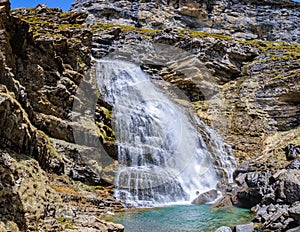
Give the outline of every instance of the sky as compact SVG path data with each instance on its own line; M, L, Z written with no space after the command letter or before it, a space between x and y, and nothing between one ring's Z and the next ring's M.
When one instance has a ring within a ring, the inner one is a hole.
M65 11L69 10L74 0L10 0L11 4L11 9L19 8L20 7L34 7L39 4L45 4L49 7L56 7L60 8L64 11Z
M12 9L22 7L34 7L39 4L45 4L49 6L47 7L56 7L60 8L64 11L68 11L71 6L71 4L75 1L73 0L10 0ZM293 0L299 2L300 2L300 0Z

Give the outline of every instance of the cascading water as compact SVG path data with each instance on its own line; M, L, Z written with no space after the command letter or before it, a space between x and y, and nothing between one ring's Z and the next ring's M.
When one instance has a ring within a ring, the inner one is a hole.
M192 124L182 108L175 104L157 88L151 82L147 75L137 65L117 60L98 60L97 67L97 80L99 89L104 96L106 101L113 105L113 114L119 154L119 164L115 180L115 194L118 199L132 205L145 207L180 202L191 201L196 195L196 191L203 192L215 188L219 180L218 173L214 165L214 158L218 156L221 163L220 167L227 169L233 164L227 157L228 153L222 148L220 152L216 149L214 156L210 153L202 137ZM219 148L223 147L223 142L219 140ZM207 128L207 134L213 134ZM214 139L220 139L216 135Z

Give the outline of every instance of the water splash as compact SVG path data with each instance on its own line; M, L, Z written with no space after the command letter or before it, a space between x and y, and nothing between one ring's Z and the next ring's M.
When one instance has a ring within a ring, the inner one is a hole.
M117 60L98 60L97 67L97 76L98 88L104 96L106 101L113 105L114 129L116 133L119 154L119 165L115 179L116 190L115 194L118 199L134 206L153 206L178 202L184 202L191 201L196 195L196 191L203 192L216 188L219 181L218 169L214 166L215 158L221 156L220 168L229 166L225 162L232 162L226 158L228 154L224 149L220 153L219 148L223 142L216 134L212 140L220 140L213 156L210 152L202 137L192 124L183 109L174 103L158 89L153 85L147 75L137 65ZM207 134L213 135L213 130L206 129ZM199 124L203 123L198 119Z

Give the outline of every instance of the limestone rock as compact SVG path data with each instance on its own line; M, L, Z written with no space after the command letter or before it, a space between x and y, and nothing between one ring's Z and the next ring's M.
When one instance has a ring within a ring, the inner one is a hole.
M286 231L287 232L298 232L300 230L300 226L293 228Z
M74 11L82 11L88 13L87 22L97 22L132 25L154 28L167 28L174 27L189 28L212 33L226 34L235 37L247 39L257 39L299 41L299 22L296 20L299 16L299 4L295 2L291 1L268 0L264 1L236 1L232 0L228 1L194 1L190 0L182 1L177 0L165 1L147 1L139 0L117 1L107 1L103 0L95 2L90 0L76 0L71 9Z
M210 191L200 194L197 198L192 201L192 204L203 204L214 201L218 196L218 194L217 190L210 190Z
M290 164L285 168L287 169L300 169L300 158L299 158L297 159L296 159Z
M235 231L238 232L253 232L254 230L254 224L252 223L247 223L249 224L236 225L235 227Z
M10 1L8 0L0 0L0 12L2 12L9 13L10 9Z
M300 171L291 169L285 171L278 176L279 177L275 179L277 182L277 187L276 191L279 198L284 202L292 204L293 203L297 201L300 201L300 197L299 193L300 189Z
M299 222L300 220L300 203L298 202L297 202L293 204L291 208L288 209L288 211L291 217L292 217L297 221Z
M262 227L271 230L283 230L297 226L298 213L295 201L299 201L299 177L297 159L291 163L286 161L284 149L288 143L299 145L299 45L291 42L299 40L299 3L273 0L255 1L250 0L202 1L102 1L76 0L72 9L85 12L63 12L59 9L49 9L44 4L30 10L25 8L8 13L8 1L0 1L0 84L0 130L0 149L6 149L9 154L0 167L0 172L9 174L0 176L9 191L1 193L1 209L6 207L4 221L12 220L12 228L6 228L6 224L1 223L0 227L14 231L27 227L31 230L58 231L74 224L80 231L118 230L123 231L122 227L100 222L96 216L122 207L111 197L112 191L101 186L88 186L81 183L77 187L69 177L87 184L106 185L113 182L112 176L116 167L116 162L102 166L101 155L97 153L97 144L101 144L112 159L117 159L117 155L112 127L111 106L103 101L95 90L92 75L85 75L91 64L90 53L98 58L104 57L121 58L138 63L155 80L163 79L167 81L166 88L176 87L183 91L185 105L189 101L202 119L220 132L231 146L240 161L248 160L235 173L235 189L226 194L219 205L238 204L249 207L255 206L256 212L255 220L261 223ZM48 181L40 167L48 172L52 188L61 200L56 203L64 202L61 208L53 208L54 203L35 193L34 186L27 186L21 177L39 186L37 174L42 175L41 182L47 186ZM16 162L11 165L9 156L13 154L20 158L23 153L28 157L38 160L39 164L25 160L25 166L17 167L27 175L33 170L33 178L27 178L15 168ZM87 103L78 97L77 92L81 84L86 88L83 96L93 95L95 101ZM74 102L78 104L86 115L81 124L73 121L74 117L80 118L79 113L72 108ZM29 188L30 197L28 201L21 196L27 197L14 187ZM91 164L81 157L81 153L93 156ZM4 199L15 200L15 206L7 205ZM199 202L208 201L212 195L200 197ZM290 42L269 42L264 39ZM223 35L246 39L237 40ZM62 222L56 221L55 216L60 217ZM79 138L74 138L74 129ZM25 216L25 209L31 214ZM257 38L262 40L244 41ZM37 217L41 219L36 226ZM50 142L54 143L56 152ZM89 217L93 223L89 225ZM30 207L30 201L35 203Z
M294 146L293 144L289 144L285 149L285 153L288 160L293 160L298 156L296 155L300 154L300 146Z
M78 186L66 175L70 168L70 158L64 154L70 150L67 144L74 142L73 133L72 109L77 90L85 77L84 74L91 62L90 53L92 34L91 30L82 25L87 15L83 13L63 12L59 9L50 9L43 5L28 9L23 8L9 12L9 1L0 1L0 35L0 114L1 118L0 127L0 189L4 185L6 191L0 191L0 212L0 228L9 231L63 231L71 225L78 225L82 223L81 217L89 217L122 208L121 204L116 202L112 195L112 191L100 186L101 190L82 184ZM114 137L111 127L111 118L108 109L109 105L102 100L97 101L98 95L94 103L98 106L97 115L93 118L94 126L100 133L94 134L93 140L101 144L106 139L113 143ZM86 183L99 185L103 183L100 175L95 175L100 168L94 162L83 171L80 165L74 165L76 170ZM105 231L114 226L96 222L93 228ZM52 146L51 137L65 140L62 146ZM70 211L76 212L73 218L65 217ZM84 147L85 151L92 151L96 153L94 147ZM81 226L83 232L91 226ZM85 131L89 129L82 125L80 130ZM84 81L88 84L88 77Z
M231 228L230 227L222 226L223 227L219 227L215 232L232 232Z

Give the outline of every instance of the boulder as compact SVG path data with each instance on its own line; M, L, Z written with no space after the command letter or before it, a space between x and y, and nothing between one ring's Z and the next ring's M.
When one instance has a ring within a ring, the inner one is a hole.
M232 232L231 228L226 226L221 226L223 227L219 227L215 232Z
M271 176L271 174L267 171L255 171L257 172L252 172L245 174L244 174L238 178L239 183L243 183L245 182L240 190L238 190L236 196L238 201L237 205L241 207L250 208L264 201L269 202L275 201L273 192L274 192L271 185L269 185L269 180ZM241 180L241 177L245 178L243 179L245 180Z
M285 153L287 160L293 160L298 156L296 155L300 154L300 147L298 146L296 146L292 144L288 144L288 145L289 146L285 147L284 151L285 149Z
M241 174L243 174L247 172L249 168L249 162L243 162L240 164L239 165L234 171L233 174L233 178L235 179Z
M300 230L300 226L293 228L286 231L287 232L299 232Z
M300 202L296 202L298 203L292 204L294 205L290 208L288 210L289 215L297 221L300 222Z
M203 204L211 202L217 199L218 195L218 194L217 190L213 190L215 189L211 190L207 192L201 194L196 198L192 201L192 204Z
M275 190L278 200L276 201L281 201L286 203L291 204L297 201L300 201L300 170L290 169L289 170L285 170L280 173L276 179L276 184L275 182L276 190Z
M293 160L292 163L291 163L285 168L288 169L300 169L300 158Z
M240 225L236 225L235 227L235 231L238 232L253 232L254 230L254 225L252 222L250 223Z
M216 208L228 207L233 205L232 198L231 200L232 196L228 193L227 193L219 199L218 200L218 201L213 204L213 207Z

